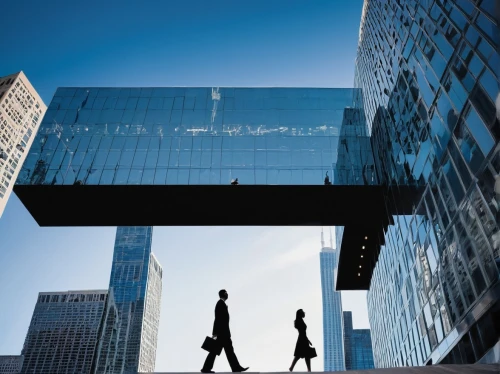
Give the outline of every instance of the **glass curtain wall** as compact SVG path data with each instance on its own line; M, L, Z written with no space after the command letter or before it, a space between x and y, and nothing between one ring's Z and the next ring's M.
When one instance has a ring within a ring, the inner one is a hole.
M362 88L368 127L371 135L375 161L381 183L392 185L419 185L425 187L424 197L415 206L414 215L394 217L395 226L390 226L374 272L368 297L375 361L376 367L409 366L441 362L456 363L473 363L480 359L492 346L491 334L499 336L495 329L484 330L468 341L472 353L449 356L460 340L475 330L471 323L483 313L494 313L478 306L489 297L498 298L494 290L499 279L498 265L500 256L500 206L498 197L500 169L500 98L499 94L500 64L500 2L489 0L382 0L365 2L362 15L356 69L356 87Z
M326 171L333 181L341 129L346 120L366 129L360 89L298 88L59 88L50 104L18 180L19 184L73 185L176 184L228 184L236 178L243 184L294 185L323 184ZM364 134L344 133L342 143L345 149L346 137L355 138ZM363 142L363 150L371 151L370 144ZM359 152L352 149L352 157L358 157ZM352 148L355 142L348 142Z

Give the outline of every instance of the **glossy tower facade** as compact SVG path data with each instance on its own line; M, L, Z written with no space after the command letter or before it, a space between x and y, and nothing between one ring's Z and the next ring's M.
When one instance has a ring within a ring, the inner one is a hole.
M107 290L90 291L43 292L39 294L21 354L24 358L21 373L46 374L61 373L92 373L92 367L100 332L102 319L106 306Z
M374 367L373 355L370 329L353 329L352 312L348 311L343 311L344 336L345 360L346 370L358 370L373 369Z
M422 198L416 202L413 214L393 215L371 279L368 305L376 367L409 366L442 363L472 363L488 359L492 352L500 352L499 300L500 210L500 158L498 142L500 135L500 99L499 95L500 61L500 1L449 0L366 0L363 8L356 65L355 85L363 90L365 114L372 141L375 162L380 182L390 186L417 185L424 189Z
M342 304L341 293L335 290L335 282L338 263L338 251L334 249L332 241L330 239L330 247L325 246L322 233L322 249L320 253L320 263L323 311L323 341L324 363L324 371L345 371L344 349Z
M154 372L160 312L162 268L151 251L152 233L152 227L148 226L117 227L109 289L113 293L114 301L113 307L107 314L108 320L103 329L96 367L99 373L108 374L147 372Z
M19 173L31 146L47 108L23 72L21 72L0 78L0 218L2 215Z

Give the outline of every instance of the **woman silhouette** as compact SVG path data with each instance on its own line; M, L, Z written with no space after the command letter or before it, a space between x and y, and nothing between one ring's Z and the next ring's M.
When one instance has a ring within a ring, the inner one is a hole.
M298 331L299 335L297 341L294 353L294 358L291 366L288 371L292 372L296 363L297 363L300 358L305 358L306 363L308 372L311 372L310 358L311 359L309 346L312 344L307 337L306 332L307 326L304 321L305 313L302 309L298 309L296 313L296 318L294 322L294 326Z

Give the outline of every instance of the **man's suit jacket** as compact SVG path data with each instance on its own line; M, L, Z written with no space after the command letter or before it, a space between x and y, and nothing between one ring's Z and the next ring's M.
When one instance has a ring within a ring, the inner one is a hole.
M213 329L213 335L215 335L219 338L230 338L231 336L229 326L229 317L228 308L225 302L221 299L216 303L215 314L215 319Z

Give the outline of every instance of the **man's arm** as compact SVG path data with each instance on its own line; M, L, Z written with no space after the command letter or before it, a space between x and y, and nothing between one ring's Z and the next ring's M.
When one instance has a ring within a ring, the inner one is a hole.
M220 301L216 304L215 313L215 317L212 335L215 337L217 336L220 330L221 324L221 306Z

